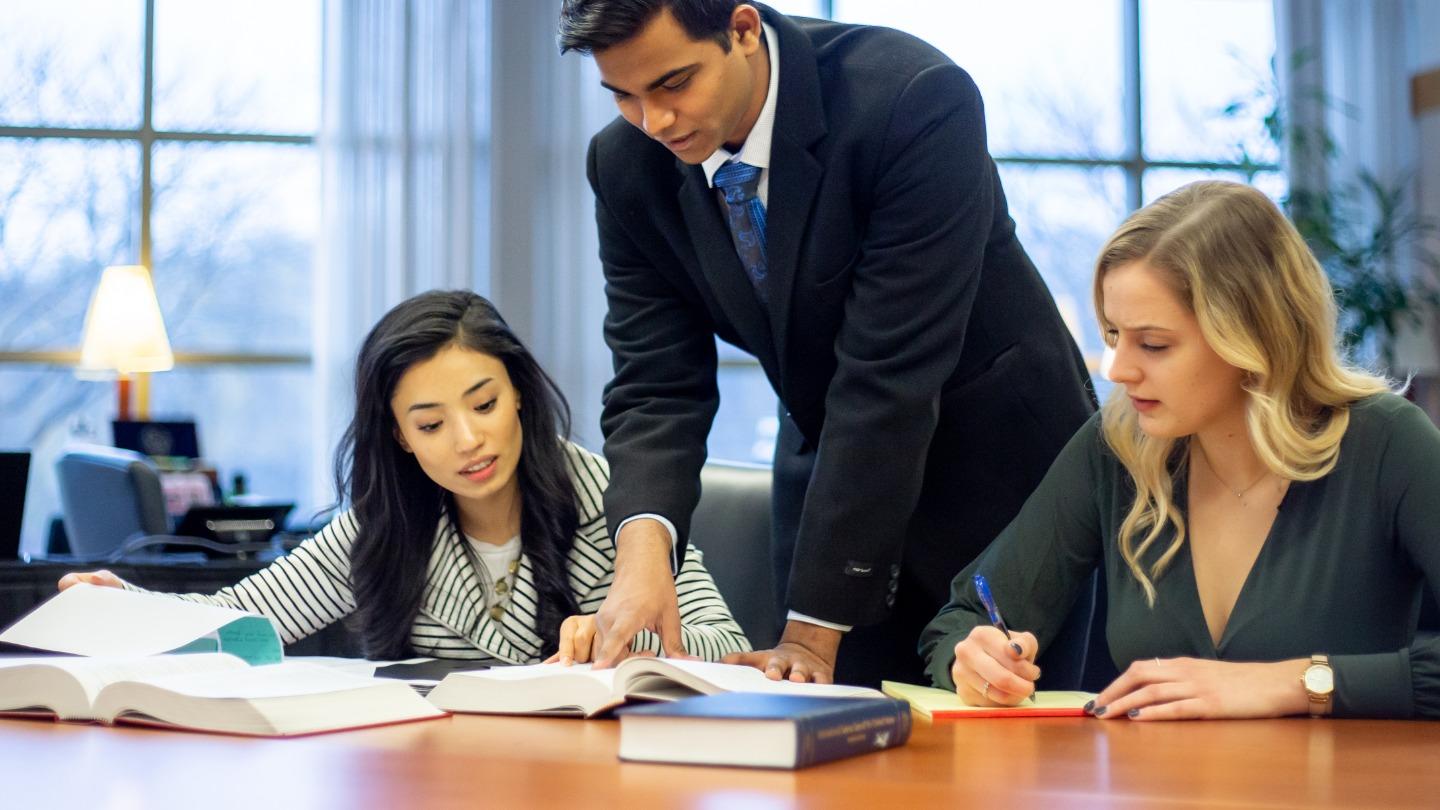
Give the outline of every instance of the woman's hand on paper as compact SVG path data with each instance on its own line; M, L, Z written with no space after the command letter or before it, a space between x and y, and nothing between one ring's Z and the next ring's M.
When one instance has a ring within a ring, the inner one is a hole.
M65 574L58 582L58 589L62 591L74 585L82 583L98 586L120 588L124 587L122 580L108 570L98 570L91 572L73 572Z
M988 625L980 625L973 628L967 637L955 645L955 660L951 670L957 694L966 704L976 706L1017 706L1035 691L1034 682L1040 677L1040 668L1033 663L1038 650L1038 641L1032 633L1012 631L1009 638L998 628Z
M1159 659L1151 658L1134 662L1096 698L1091 714L1104 719L1125 718L1141 720L1266 718L1302 714L1308 712L1308 699L1301 682L1301 676L1309 661L1305 659L1267 663L1242 663L1190 658Z

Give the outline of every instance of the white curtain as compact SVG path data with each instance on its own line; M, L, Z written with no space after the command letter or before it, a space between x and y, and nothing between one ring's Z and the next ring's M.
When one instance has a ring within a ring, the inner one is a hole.
M1440 147L1434 125L1423 135L1410 106L1410 77L1440 57L1440 14L1431 0L1276 0L1277 66L1288 134L1317 132L1322 126L1334 140L1333 156L1289 142L1285 151L1285 167L1292 189L1318 191L1352 182L1364 171L1388 184L1406 182L1413 210L1431 218L1440 217L1440 179L1435 156ZM1413 334L1400 341L1397 361L1401 369L1427 371L1437 366L1434 343L1428 334Z
M404 298L431 288L469 288L490 297L559 383L574 410L576 439L598 448L599 401L610 363L600 335L604 306L593 219L593 200L583 173L587 138L615 113L588 58L558 55L553 34L559 4L550 0L427 0L327 0L325 7L323 157L324 236L315 292L315 440L311 450L317 493L329 492L330 457L353 407L351 369L359 341L381 314Z
M430 288L484 287L485 242L486 162L487 75L485 4L454 0L414 3L403 0L333 0L325 4L322 129L323 234L314 293L315 442L311 448L317 493L329 492L330 455L353 410L352 367L358 343L381 314L404 298Z
M574 416L574 439L595 450L600 448L599 414L602 388L611 376L610 356L601 336L605 306L591 191L585 176L585 154L590 137L617 114L610 94L602 88L592 59L574 53L561 57L555 43L559 0L495 0L491 6L491 128L493 149L489 248L492 298L566 394Z

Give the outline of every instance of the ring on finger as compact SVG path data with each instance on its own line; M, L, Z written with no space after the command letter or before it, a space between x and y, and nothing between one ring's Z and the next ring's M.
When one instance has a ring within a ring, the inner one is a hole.
M982 690L981 692L982 696L989 700L988 691L991 686L988 681L984 681Z

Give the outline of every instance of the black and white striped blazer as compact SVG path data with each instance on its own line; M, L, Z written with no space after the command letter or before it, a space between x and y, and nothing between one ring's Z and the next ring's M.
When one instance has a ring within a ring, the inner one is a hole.
M443 521L437 529L420 610L411 631L411 642L418 655L511 663L533 663L541 660L541 640L536 634L537 593L531 563L523 548L510 605L498 621L486 611L481 579L450 521ZM186 594L179 598L251 611L273 618L287 645L352 614L356 606L350 578L350 550L359 525L349 511L336 517L315 536L264 569L212 595ZM572 443L567 443L569 465L579 498L580 522L569 558L569 582L582 613L595 613L606 597L614 575L615 546L606 528L602 497L610 474L604 459ZM750 645L703 564L701 552L689 546L676 578L685 651L709 661L729 653L750 650ZM642 630L633 649L660 651L658 635Z

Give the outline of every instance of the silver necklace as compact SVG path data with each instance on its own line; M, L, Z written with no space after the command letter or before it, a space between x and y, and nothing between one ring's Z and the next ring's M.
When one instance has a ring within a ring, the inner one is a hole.
M1197 449L1210 473L1228 490L1239 500L1243 501L1243 496L1270 474L1268 469L1263 470L1259 476L1241 490L1233 487L1216 471L1202 447L1197 444Z

